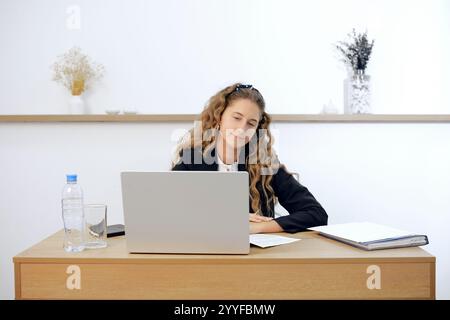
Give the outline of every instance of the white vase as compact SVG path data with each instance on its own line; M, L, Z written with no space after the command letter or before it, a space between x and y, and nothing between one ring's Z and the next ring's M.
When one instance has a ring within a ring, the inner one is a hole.
M363 73L357 73L344 80L344 114L367 114L371 113L370 98L370 76Z
M71 95L70 99L69 100L69 113L72 114L85 114L85 104L83 99L81 95Z

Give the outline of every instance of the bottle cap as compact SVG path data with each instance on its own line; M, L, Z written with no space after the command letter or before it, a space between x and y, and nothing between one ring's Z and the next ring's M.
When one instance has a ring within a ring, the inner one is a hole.
M67 178L67 182L77 182L77 175L75 174L67 174L66 177Z

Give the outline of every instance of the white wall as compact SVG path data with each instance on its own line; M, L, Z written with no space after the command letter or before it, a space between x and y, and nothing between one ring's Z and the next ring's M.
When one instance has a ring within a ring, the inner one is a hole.
M277 150L281 160L289 169L300 173L300 181L308 187L328 212L330 223L357 221L372 221L427 234L432 243L424 248L437 257L437 298L450 299L450 256L448 252L450 216L450 148L446 147L450 138L450 124L383 124L379 123L363 124L340 123L332 124L279 124L273 125L277 135ZM173 145L172 138L177 129L187 129L191 124L95 123L73 124L63 123L8 124L2 123L0 127L0 227L0 298L13 298L13 256L61 228L60 194L67 172L77 172L85 192L85 201L106 203L109 208L109 223L123 223L119 172L126 170L168 170Z
M318 1L278 0L130 0L1 0L0 7L0 114L66 113L69 92L51 81L51 66L57 56L77 44L95 60L104 64L107 72L103 81L86 94L91 113L104 113L104 109L134 107L143 113L197 113L211 95L224 86L236 81L253 83L263 92L271 113L318 113L330 99L343 111L343 80L346 76L345 69L338 60L333 44L344 39L351 29L368 30L369 36L376 41L368 72L372 77L372 106L375 113L450 113L450 95L447 89L450 85L450 3L445 0L322 0ZM67 23L74 16L65 10L75 4L80 10L80 29L67 29Z
M373 108L376 113L450 113L450 35L450 2L443 0L405 0L239 1L235 0L143 1L108 1L0 0L0 114L24 114L67 113L68 92L51 81L50 66L57 55L77 44L95 60L107 66L107 76L85 97L93 113L102 113L106 108L136 106L141 113L197 113L212 94L225 85L237 81L251 82L259 88L266 98L269 113L317 113L330 98L342 110L342 81L345 76L344 68L337 62L332 44L341 39L354 27L369 30L369 36L377 39L369 71L373 80ZM316 124L275 124L273 129L279 129L277 149L283 162L301 174L301 181L307 185L328 211L331 223L359 220L369 220L429 234L431 243L426 249L437 256L437 298L450 298L450 259L445 246L449 243L450 183L449 124L320 123ZM76 171L85 190L87 201L108 203L111 223L122 222L119 172L128 169L161 170L168 168L173 142L170 137L177 127L188 128L191 124L155 123L142 124L84 123L0 124L0 298L13 298L13 256L62 227L60 215L60 195L65 173ZM69 30L66 26L69 5L78 5L81 11L81 30Z

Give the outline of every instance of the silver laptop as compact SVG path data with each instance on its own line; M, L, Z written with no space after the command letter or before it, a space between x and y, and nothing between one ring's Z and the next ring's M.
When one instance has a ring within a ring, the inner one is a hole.
M126 240L128 251L132 253L196 253L219 254L249 254L249 188L247 172L189 171L170 171L168 172L121 172L121 179Z

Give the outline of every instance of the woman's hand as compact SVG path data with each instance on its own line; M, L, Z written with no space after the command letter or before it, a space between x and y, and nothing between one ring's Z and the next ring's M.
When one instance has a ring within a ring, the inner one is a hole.
M267 222L272 220L274 219L270 217L260 216L262 215L252 214L250 212L249 217L249 221L252 222Z
M261 232L261 228L260 228L262 224L255 222L250 222L249 227L249 233L252 234L260 233Z
M249 230L250 234L261 233L267 233L282 232L283 230L279 224L272 218L254 214L249 214Z

